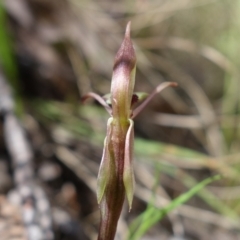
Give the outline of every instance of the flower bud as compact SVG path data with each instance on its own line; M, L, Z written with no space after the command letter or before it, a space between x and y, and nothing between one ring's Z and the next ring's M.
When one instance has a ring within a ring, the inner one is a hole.
M121 121L127 121L130 116L130 110L133 92L135 82L136 60L135 52L132 43L130 36L130 21L126 28L125 36L120 48L116 54L114 63L112 79L111 92L112 114L114 119L118 119Z

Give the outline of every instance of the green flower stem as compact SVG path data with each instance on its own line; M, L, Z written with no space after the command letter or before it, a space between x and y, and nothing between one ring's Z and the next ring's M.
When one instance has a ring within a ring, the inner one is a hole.
M123 121L121 122L114 118L111 124L112 132L110 140L108 144L108 150L110 158L110 164L109 168L111 173L108 180L104 193L103 197L100 202L101 220L99 231L98 240L110 240L114 239L115 234L118 220L120 215L125 197L125 190L123 182L124 159L125 151L125 142L126 136L129 126L128 121Z

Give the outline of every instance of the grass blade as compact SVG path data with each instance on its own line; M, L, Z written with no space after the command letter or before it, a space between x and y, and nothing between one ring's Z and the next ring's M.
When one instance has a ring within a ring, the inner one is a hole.
M128 240L135 240L140 239L140 237L144 235L150 228L160 220L167 214L174 209L187 201L203 188L207 185L214 181L221 179L221 175L215 175L217 176L210 177L206 179L199 183L194 187L171 202L169 205L162 209L160 209L153 207L149 208L142 214L137 218L136 218L132 224L131 224L129 233ZM139 225L138 229L137 225Z

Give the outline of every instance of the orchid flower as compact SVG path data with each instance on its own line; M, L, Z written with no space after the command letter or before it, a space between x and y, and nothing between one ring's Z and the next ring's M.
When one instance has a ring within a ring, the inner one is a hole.
M91 97L98 101L108 111L111 116L108 121L107 126L107 134L104 142L104 146L102 158L98 175L97 188L97 200L100 205L101 215L101 219L98 240L110 240L114 238L118 221L126 194L130 210L132 205L134 190L133 155L134 132L133 128L134 124L133 120L152 99L158 93L170 86L178 86L173 82L165 82L161 84L149 95L142 93L134 93L135 76L136 68L136 57L130 35L130 21L127 25L124 39L115 57L111 87L111 93L102 97L94 93L90 92L83 97L83 101Z

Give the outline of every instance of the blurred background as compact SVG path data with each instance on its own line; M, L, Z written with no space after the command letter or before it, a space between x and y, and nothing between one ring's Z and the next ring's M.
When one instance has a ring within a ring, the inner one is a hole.
M29 233L28 218L23 217L26 209L32 209L35 217L30 218L46 236L32 239L69 239L96 239L99 220L99 211L95 194L97 173L101 157L108 115L100 105L93 101L83 105L79 99L90 90L101 95L109 94L114 57L123 39L125 27L128 21L132 22L131 34L137 56L136 91L150 93L160 83L166 81L176 81L179 86L173 89L167 89L156 97L151 103L135 120L135 159L136 191L132 209L129 214L126 205L119 223L117 239L131 239L127 233L133 221L151 205L160 209L205 178L219 173L225 176L221 180L210 184L183 205L179 207L148 230L141 239L181 240L240 239L239 215L240 211L240 133L239 129L240 113L240 69L240 43L240 0L136 0L132 1L52 0L3 0L0 4L0 116L0 232L4 239L25 239ZM39 196L34 190L40 188L48 210L38 203ZM29 191L20 190L26 185L31 186ZM40 212L43 207L45 213Z

